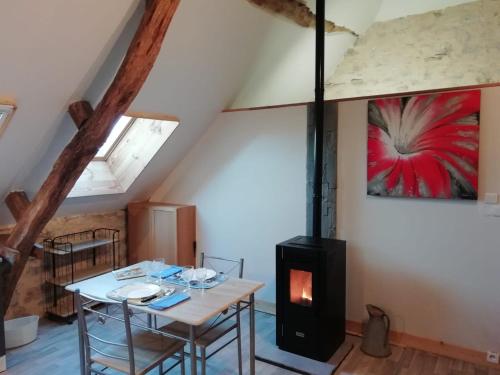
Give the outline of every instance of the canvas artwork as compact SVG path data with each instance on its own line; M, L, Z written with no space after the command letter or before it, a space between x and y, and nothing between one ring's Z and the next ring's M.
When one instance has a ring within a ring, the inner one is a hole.
M477 199L478 177L480 90L465 91L394 98L369 100L368 109L367 190L369 195L399 197L457 199Z

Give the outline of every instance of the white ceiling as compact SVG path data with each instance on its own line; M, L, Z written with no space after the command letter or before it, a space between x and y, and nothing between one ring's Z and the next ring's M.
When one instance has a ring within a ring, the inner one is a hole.
M0 192L3 196L13 185L15 180L22 181L31 171L37 160L42 156L64 115L71 98L79 97L101 64L107 52L119 33L135 1L131 0L109 0L105 2L98 0L48 0L42 1L17 0L2 3L2 10L0 14L0 43L2 51L0 61L0 97L16 100L18 108L12 120L0 140Z
M129 200L146 198L163 180L240 88L251 61L267 32L271 22L264 13L244 1L226 0L182 1L169 29L159 57L147 81L130 109L134 111L164 113L180 118L180 125L126 194L97 197L67 199L58 214L93 212L124 207ZM51 23L61 28L44 26L44 39L50 39L65 33L72 42L56 43L53 50L47 51L36 49L36 43L30 40L36 36L28 35L22 40L24 47L33 56L22 66L15 68L15 60L25 61L23 57L12 58L10 67L25 84L21 85L12 78L12 91L18 99L19 111L1 140L2 161L10 154L12 158L8 168L0 162L1 190L5 194L12 189L24 189L32 196L44 180L57 156L76 130L65 112L70 99L86 98L95 104L111 79L135 30L140 14L138 10L87 91L86 83L92 80L88 73L106 38L110 39L117 26L128 20L124 9L118 17L120 7L126 8L124 0L90 1L50 0L54 7L49 13L58 15ZM75 69L65 68L74 61L58 61L75 48L88 58L79 64L83 66L77 81ZM43 69L44 81L30 87L37 70ZM3 205L0 209L0 224L12 220ZM78 14L77 20L84 14L85 21L66 19L69 13ZM71 37L70 28L80 30L80 35ZM52 80L64 68L64 79ZM16 178L16 174L27 170L27 178ZM108 30L98 28L101 23L108 23ZM79 13L74 3L85 5ZM14 3L12 13L21 12ZM4 35L4 25L0 24L0 34ZM116 17L114 29L109 24ZM56 3L66 4L73 3L61 8ZM94 12L99 2L100 12ZM92 41L83 41L84 35ZM39 131L43 125L45 135ZM46 10L47 0L41 10ZM8 86L2 83L0 90ZM36 55L42 56L37 62Z
M131 110L171 114L180 118L181 124L125 195L67 199L59 214L99 211L124 207L129 200L146 198L164 179L208 127L218 113L232 102L244 107L309 101L313 99L314 30L301 28L283 19L274 17L243 0L214 0L208 1L186 0L181 3L168 32L159 58ZM2 48L0 63L0 97L14 98L19 108L0 141L0 195L4 196L12 189L25 189L31 196L37 191L63 147L76 131L66 112L68 104L82 97L96 103L111 80L140 18L139 0L46 0L42 1L13 0L3 2L0 14L0 41ZM457 4L457 0L430 0L414 2L391 0L327 0L327 16L336 22L363 33L374 21ZM344 34L327 36L327 72L335 68L354 41L354 37ZM0 224L13 222L4 205L0 205Z

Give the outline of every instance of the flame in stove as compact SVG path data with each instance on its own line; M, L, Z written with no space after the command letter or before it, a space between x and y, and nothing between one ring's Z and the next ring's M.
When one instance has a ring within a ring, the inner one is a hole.
M290 269L290 302L304 306L311 306L313 301L312 290L312 272L302 270Z
M302 290L302 296L301 296L303 300L308 300L306 301L310 302L312 301L312 297L306 288L304 287Z

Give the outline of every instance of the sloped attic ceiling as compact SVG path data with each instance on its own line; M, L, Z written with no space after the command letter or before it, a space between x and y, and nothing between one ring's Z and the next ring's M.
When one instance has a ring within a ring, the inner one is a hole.
M46 151L51 139L57 135L57 130L72 98L80 98L95 75L117 37L121 33L126 20L136 6L137 0L88 0L84 1L72 0L48 0L42 1L16 0L2 3L2 10L0 14L0 43L2 50L0 61L0 96L15 101L18 108L8 127L0 139L0 196L4 197L11 187L23 187L23 180L32 173L34 167ZM6 221L5 210L2 210L1 221Z
M10 165L0 164L0 189L3 197L11 190L25 190L30 197L37 191L59 154L76 130L66 111L69 103L76 99L84 98L95 104L111 80L130 41L142 12L141 2L120 0L90 1L46 0L38 11L28 8L28 0L5 5L12 18L18 18L10 24L0 24L0 35L6 35L9 29L21 32L22 27L16 25L35 24L24 38L6 37L3 44L25 52L0 63L3 73L11 72L18 78L1 77L0 96L5 88L16 98L19 109L0 142L1 160L12 160ZM131 107L131 111L169 114L180 118L180 125L128 191L124 194L85 198L72 198L65 201L58 214L93 212L122 208L131 200L147 198L195 142L216 116L230 101L241 85L254 55L265 36L271 21L264 13L244 1L226 0L200 1L190 0L181 2L166 36L161 53L148 79ZM13 221L2 200L0 208L0 225ZM40 40L47 41L47 49L37 45ZM70 59L66 56L76 49L78 54ZM81 68L77 72L74 63ZM37 23L38 18L47 19Z
M255 58L253 66L243 86L229 108L233 109L242 108L250 108L297 103L310 102L314 100L314 59L315 33L313 29L302 28L283 18L274 17L271 34L264 42ZM430 0L412 1L390 0L326 0L326 18L340 25L345 26L363 35L374 22L381 22L410 15L418 14L469 2L473 0ZM355 44L356 38L346 33L332 33L326 35L325 46L325 77L331 77L342 60L347 50ZM315 11L315 0L306 0L309 7Z
M146 198L169 173L196 141L222 109L243 93L261 99L247 106L281 104L285 99L278 97L284 92L296 92L289 87L268 97L261 95L269 80L288 78L284 72L298 82L292 88L299 88L307 100L312 100L312 87L308 89L308 81L313 75L311 50L300 46L297 42L313 42L314 30L301 28L285 20L272 16L243 0L214 0L208 1L186 0L181 3L168 32L160 57L131 110L141 112L164 113L179 117L181 124L128 191L124 194L85 198L67 199L58 214L93 212L122 208L131 200ZM0 139L0 192L4 197L9 190L23 189L31 196L37 191L60 152L76 130L66 111L70 102L83 98L96 103L110 81L134 32L141 13L141 0L46 0L42 2L15 0L2 5L0 29L3 51L0 61L0 95L16 99L18 109L6 132ZM389 17L396 17L454 4L465 0L425 0L416 5L394 0L327 0L329 18L361 32L384 13ZM343 51L351 46L354 40L351 36L339 34L328 38ZM2 201L0 208L0 225L14 221ZM336 53L326 60L335 65L344 53ZM282 63L290 63L291 67L283 68ZM267 74L279 72L276 77ZM303 101L298 95L294 100ZM303 56L311 58L304 62Z

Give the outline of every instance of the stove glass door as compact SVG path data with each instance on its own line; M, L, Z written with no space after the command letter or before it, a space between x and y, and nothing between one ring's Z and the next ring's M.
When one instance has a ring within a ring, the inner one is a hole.
M304 271L305 270L290 269L290 302L296 304L308 307L312 306L313 299L312 288L312 272Z

